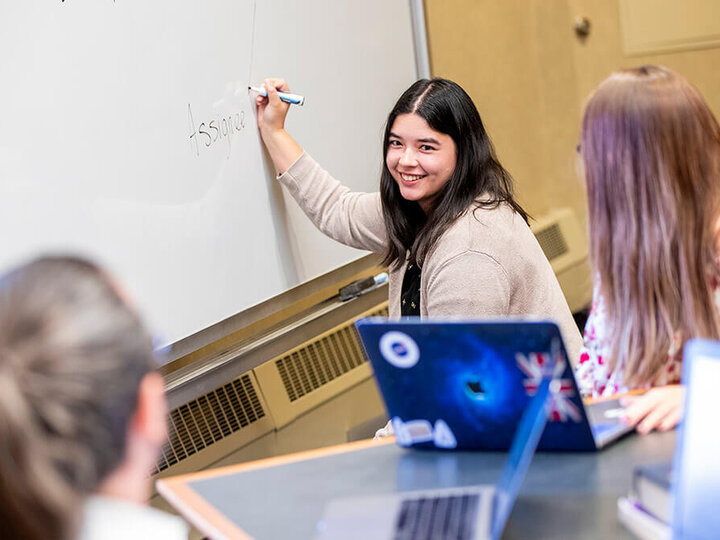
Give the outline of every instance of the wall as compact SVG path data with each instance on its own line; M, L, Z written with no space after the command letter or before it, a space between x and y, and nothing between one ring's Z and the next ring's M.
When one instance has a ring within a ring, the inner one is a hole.
M619 67L653 63L663 64L684 74L702 91L716 115L720 115L720 72L712 66L720 65L720 48L707 47L669 53L628 56L624 54L619 0L425 0L433 75L455 79L474 99L503 163L515 178L520 201L532 215L539 216L558 206L570 206L584 225L586 218L583 182L578 173L576 150L583 104L594 87L611 72ZM690 0L680 3L673 0L657 0L651 17L644 19L647 25L667 24L668 17L683 23L686 19L715 21L714 4L705 0ZM583 41L574 34L573 23L576 16L586 16L591 22L590 35ZM697 17L705 9L708 16ZM691 31L691 21L684 25Z
M542 215L557 206L571 206L580 216L584 215L584 192L575 172L576 127L580 113L573 54L569 48L574 38L571 26L561 22L570 18L566 2L535 0L460 0L449 3L438 0L426 0L426 11L433 75L454 79L463 86L474 99L502 162L515 178L520 201L532 215Z

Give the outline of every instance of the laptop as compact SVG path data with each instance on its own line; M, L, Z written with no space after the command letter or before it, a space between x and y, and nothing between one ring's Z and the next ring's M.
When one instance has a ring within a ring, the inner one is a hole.
M323 519L318 523L316 540L415 539L451 540L497 539L501 536L547 420L549 409L552 379L552 361L539 381L532 398L523 412L498 484L408 492L386 495L340 499L331 502L327 507Z
M720 382L720 343L715 341L695 339L689 341L684 348L682 381L686 388L684 420L679 427L673 464L673 468L677 473L673 488L673 539L716 539L720 530L720 514L717 509L720 495L720 432L717 428L718 386Z
M564 450L593 451L601 448L633 429L622 422L617 413L619 406L617 399L587 405L583 404L557 325L553 322L512 319L493 321L436 320L413 318L392 321L377 317L358 320L356 325L392 423L398 445L419 448L508 450L511 444L515 428L549 365L553 363L556 391L552 393L548 421L538 446L539 450Z
M720 385L720 342L701 339L692 339L687 342L683 351L683 364L682 383L686 388L684 418L677 430L673 463L657 463L636 468L643 470L644 475L655 469L660 477L644 483L649 488L642 493L634 492L628 497L620 497L618 501L618 518L637 538L688 540L715 540L720 530L720 514L717 509L720 496L720 431L715 429L718 400L717 390Z

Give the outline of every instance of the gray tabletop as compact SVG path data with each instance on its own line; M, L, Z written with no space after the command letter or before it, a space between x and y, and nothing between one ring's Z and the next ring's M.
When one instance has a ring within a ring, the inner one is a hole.
M189 482L190 487L248 533L259 539L294 538L313 538L317 521L322 517L326 503L333 498L392 493L410 490L459 486L497 482L507 454L491 452L448 452L404 450L391 443L334 455ZM617 521L616 512L617 497L627 494L630 487L633 466L670 460L674 449L675 433L645 435L631 435L598 453L539 453L535 455L503 537L510 539L545 538L581 538L585 539L632 538Z

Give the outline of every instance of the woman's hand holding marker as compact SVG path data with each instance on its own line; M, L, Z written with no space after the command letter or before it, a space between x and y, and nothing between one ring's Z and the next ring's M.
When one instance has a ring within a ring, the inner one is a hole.
M278 91L289 92L289 87L285 80L271 78L264 81L263 86L267 93L267 97L260 95L256 97L258 127L262 138L269 152L278 174L284 173L303 153L302 149L284 129L285 119L290 105L279 98Z
M283 102L278 95L278 91L289 92L289 87L285 80L271 78L264 81L262 87L267 93L267 97L257 94L256 100L258 115L258 126L261 132L270 132L284 129L285 118L290 107L288 103Z

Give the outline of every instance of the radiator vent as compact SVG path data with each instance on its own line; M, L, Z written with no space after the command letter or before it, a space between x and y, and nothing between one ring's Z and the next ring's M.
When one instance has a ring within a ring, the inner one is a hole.
M531 223L531 228L546 257L549 261L562 289L570 308L574 312L585 308L589 304L592 294L592 282L588 260L588 248L587 239L582 225L571 208L563 207L553 209L548 213L539 217Z
M546 257L550 261L568 253L569 249L564 236L559 225L557 223L536 232L535 235Z
M155 475L264 417L265 412L249 375L245 374L226 384L171 411L169 417L169 440L163 448L161 457L156 467Z
M331 381L363 364L366 360L353 323L351 322L340 327L335 331L309 343L285 356L275 361L276 366L289 400L294 401L310 393ZM385 307L377 311L366 316L387 316L389 310Z

